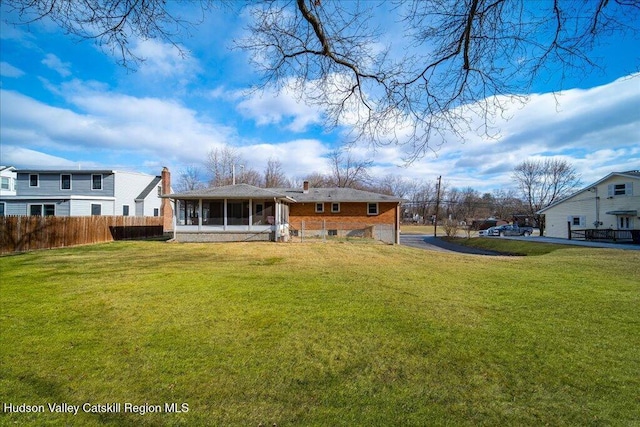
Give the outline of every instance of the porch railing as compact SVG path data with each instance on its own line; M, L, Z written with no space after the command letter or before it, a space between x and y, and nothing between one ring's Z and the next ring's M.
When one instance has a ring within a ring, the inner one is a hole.
M640 244L640 230L623 230L601 229L586 229L582 230L571 230L571 239L580 240L598 241L627 242L631 242L635 244Z

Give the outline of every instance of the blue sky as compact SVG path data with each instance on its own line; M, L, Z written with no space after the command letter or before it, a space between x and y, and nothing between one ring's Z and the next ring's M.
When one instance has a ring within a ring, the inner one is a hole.
M298 178L312 171L327 172L325 156L343 140L342 134L348 127L331 131L324 130L322 110L299 101L293 92L246 92L259 78L245 51L230 49L234 38L241 38L248 14L214 10L207 14L204 22L179 41L188 54L182 58L174 47L156 40L132 40L133 51L147 59L133 72L118 65L115 58L89 41L80 41L62 33L54 24L41 22L26 26L9 26L6 21L15 20L2 5L2 22L0 30L0 164L25 168L105 168L158 174L164 165L176 173L190 165L199 165L210 150L225 144L236 147L249 166L262 172L269 157L280 160L287 175ZM640 169L640 76L634 75L640 62L640 39L610 37L593 53L602 69L566 78L563 92L555 92L556 75L552 71L537 82L526 105L513 104L503 119L496 120L496 138L482 137L469 132L463 143L453 137L438 150L403 168L403 153L395 146L381 148L374 153L355 146L354 155L374 159L373 174L379 178L389 173L424 181L434 181L440 174L448 185L488 191L512 186L511 169L522 160L561 157L575 166L586 185L611 172Z

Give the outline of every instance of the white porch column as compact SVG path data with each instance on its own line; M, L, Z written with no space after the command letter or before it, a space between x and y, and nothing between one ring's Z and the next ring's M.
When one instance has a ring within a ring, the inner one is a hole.
M253 214L253 210L252 208L253 204L253 200L251 199L249 199L249 215L248 230L250 231L252 230Z
M202 206L202 199L199 199L198 210L198 230L201 231L202 227L202 211L203 213Z
M228 222L227 221L227 217L228 213L227 208L227 199L224 199L223 216L224 214L223 225L223 230L226 231L227 229Z

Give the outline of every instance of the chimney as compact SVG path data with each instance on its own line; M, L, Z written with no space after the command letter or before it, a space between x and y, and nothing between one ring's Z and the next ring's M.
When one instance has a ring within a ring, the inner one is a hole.
M160 216L163 217L163 227L165 232L173 230L173 211L170 200L166 198L161 199ZM171 181L169 169L167 167L163 167L161 174L161 195L167 195L171 193Z
M303 193L307 194L309 191L309 181L304 181L303 184Z

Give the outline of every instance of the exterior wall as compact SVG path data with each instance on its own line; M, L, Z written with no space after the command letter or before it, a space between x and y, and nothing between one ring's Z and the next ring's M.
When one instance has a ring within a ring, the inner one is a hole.
M5 215L10 216L16 215L20 216L24 216L28 215L30 205L35 204L55 204L55 216L69 216L70 208L70 200L46 200L33 198L32 200L24 200L26 199L16 200L5 199L1 202L5 204Z
M398 203L392 202L384 202L378 203L378 215L367 215L367 203L361 202L340 202L340 213L331 213L331 203L327 202L324 203L324 213L315 213L315 203L311 202L306 203L295 203L290 206L290 224L295 227L300 225L302 221L309 222L316 222L324 220L328 222L354 223L371 225L380 224L396 225Z
M217 233L205 232L185 232L177 231L175 234L175 240L179 242L231 242L254 241L270 241L274 240L273 233L269 231L265 232L221 232Z
M155 178L155 176L144 174L128 172L115 172L115 209L116 215L122 215L124 205L129 205L129 216L154 216L154 208L159 210L161 205L161 200L158 196L158 192L156 188L152 189L142 203L136 203L135 200L147 187Z
M324 202L324 213L315 213L316 202L307 202L305 203L295 203L291 205L289 225L295 230L304 230L307 236L313 235L314 228L320 233L324 223L327 229L336 229L339 237L350 236L356 230L365 237L370 236L382 241L390 243L398 243L398 223L399 207L397 202L378 202L378 215L369 215L367 210L368 202L340 202L340 212L335 213L331 212L331 202ZM353 225L352 230L349 225Z
M596 228L619 230L618 216L606 214L606 212L616 211L635 210L640 214L640 179L636 178L615 175L595 186L598 191L582 191L555 206L550 207L544 212L546 225L545 236L561 238L568 238L568 223L571 217L581 217L581 225L571 225L572 230L594 229L596 221L602 222ZM617 195L609 196L609 185L622 184L632 182L632 195ZM630 229L640 229L640 216L634 216Z
M104 200L96 199L92 200L72 200L71 205L70 216L91 216L91 204L97 204L101 205L101 215L120 215L122 212L116 213L114 210L115 203L114 200Z
M0 187L0 196L16 196L16 189L15 191L16 184L16 173L13 168L5 168L0 171L0 175L5 181L9 188L4 188Z
M92 175L91 171L82 172L50 171L45 171L36 174L39 176L39 183L38 187L29 187L29 180L30 172L17 172L16 193L20 196L68 196L73 195L77 196L108 197L114 195L114 191L115 179L113 174L103 173L102 190L91 190ZM61 174L71 174L71 190L61 190Z

